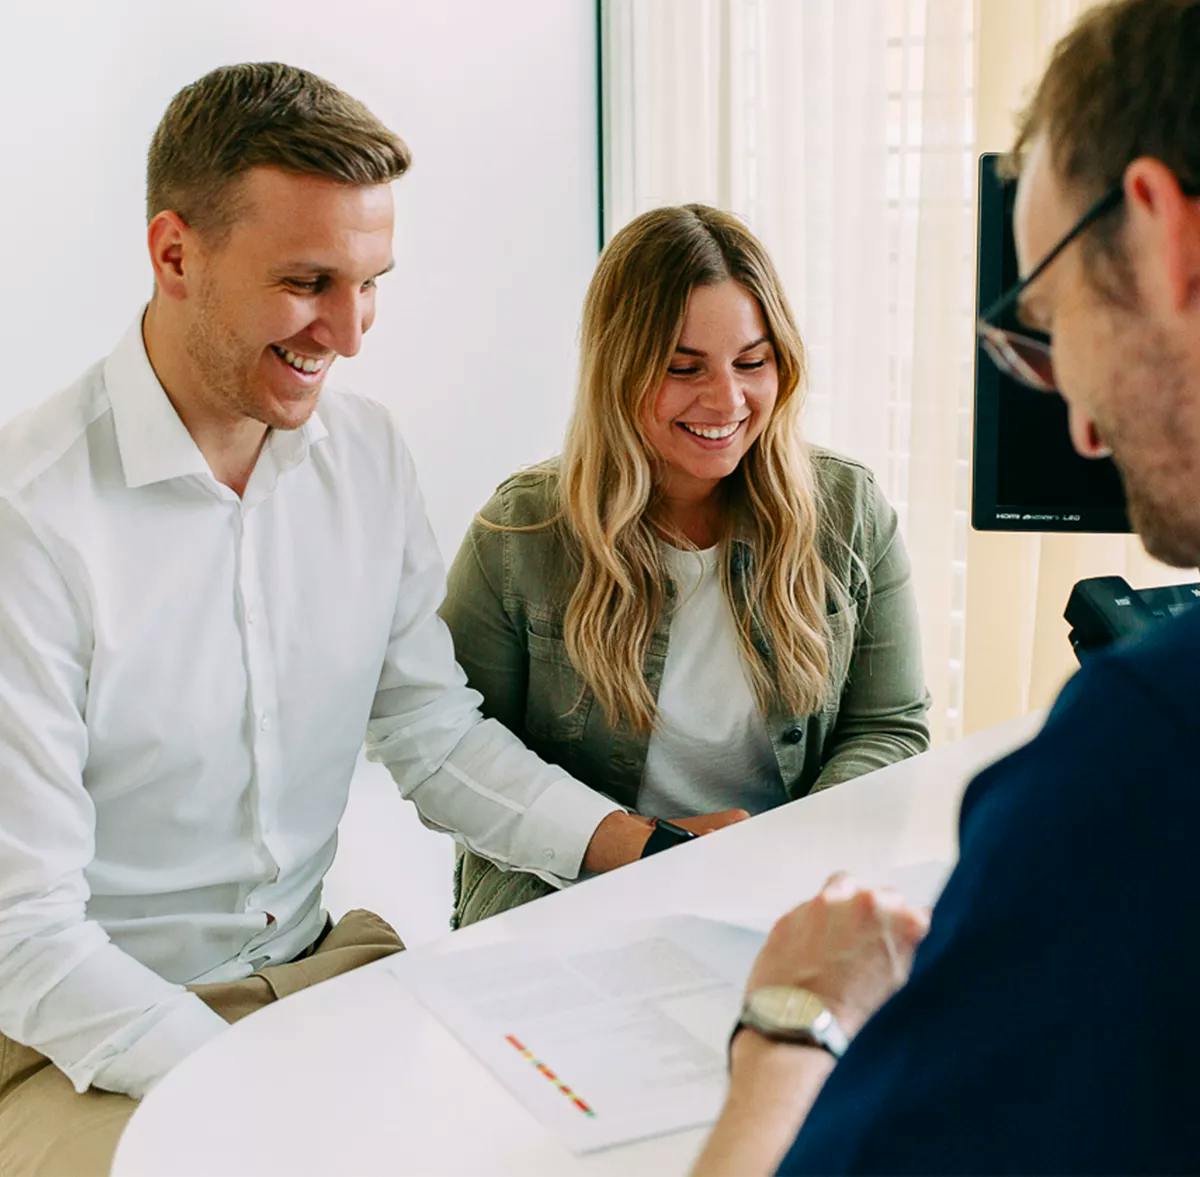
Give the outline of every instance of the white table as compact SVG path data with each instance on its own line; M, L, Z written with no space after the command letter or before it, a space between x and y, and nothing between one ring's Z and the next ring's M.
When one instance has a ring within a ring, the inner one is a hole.
M1039 725L1034 715L998 727L604 876L295 995L233 1026L182 1063L152 1091L129 1123L115 1159L113 1177L217 1177L221 1175L355 1177L376 1174L620 1175L685 1173L705 1134L694 1130L580 1157L560 1145L494 1078L385 971L420 957L523 936L549 941L560 931L597 921L688 912L743 921L773 919L814 892L833 869L847 869L874 881L912 864L954 861L959 800L965 783L980 768L1025 740Z

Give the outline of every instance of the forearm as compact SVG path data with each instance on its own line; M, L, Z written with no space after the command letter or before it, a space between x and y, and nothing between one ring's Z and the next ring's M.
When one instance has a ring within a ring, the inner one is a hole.
M815 793L827 788L897 763L928 750L930 744L929 731L923 704L903 715L876 722L847 719L843 727L841 719L831 737L824 764L811 792Z
M692 1177L758 1177L773 1174L792 1143L835 1062L821 1049L769 1041L753 1031L742 1031L733 1042L731 1083L724 1108L692 1171Z

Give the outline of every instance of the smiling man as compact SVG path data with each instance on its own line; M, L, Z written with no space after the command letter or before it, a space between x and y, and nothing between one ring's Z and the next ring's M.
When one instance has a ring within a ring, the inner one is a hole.
M355 356L375 316L376 280L391 268L393 213L391 190L386 183L351 184L335 177L291 172L274 165L250 168L238 183L238 208L232 223L200 228L173 208L163 208L150 219L149 244L158 293L141 320L147 358L171 403L219 483L242 495L269 429L292 431L305 425L314 412L330 368L339 356Z
M356 354L375 317L376 281L392 267L392 182L409 167L408 148L360 104L318 77L282 64L222 67L186 88L171 102L149 148L147 240L156 289L114 352L69 388L0 432L0 1171L6 1175L106 1173L119 1132L140 1097L177 1062L236 1019L277 997L401 948L395 932L371 913L353 912L331 928L320 895L363 737L428 823L503 866L536 872L553 886L639 857L651 828L536 756L477 710L437 610L444 577L407 451L387 413L371 401L324 387L337 358Z
M972 782L962 805L959 862L927 925L923 914L840 875L777 925L751 975L743 1020L732 1044L730 1097L695 1171L703 1177L787 1173L1183 1173L1200 1165L1200 1122L1194 1098L1200 1029L1194 1010L1200 978L1195 840L1200 823L1200 721L1197 717L1200 609L1090 660L1062 693L1037 739ZM1067 399L1074 446L1086 456L1112 452L1122 475L1134 524L1150 552L1180 567L1196 568L1200 552L1200 0L1120 0L1090 11L1059 46L1024 119L1012 163L1020 177L1014 227L1022 281L996 309L1018 302L1031 334L981 322L979 331L995 355L1018 379Z

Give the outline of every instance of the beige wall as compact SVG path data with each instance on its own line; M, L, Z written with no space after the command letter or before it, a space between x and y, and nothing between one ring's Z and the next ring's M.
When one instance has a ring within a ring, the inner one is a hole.
M1067 641L1062 612L1073 582L1088 576L1121 575L1137 588L1195 579L1196 572L1170 569L1149 558L1135 539L1118 536L1016 535L971 532L968 542L967 622L965 660L964 729L967 733L1048 704L1076 665ZM979 152L1007 149L1012 141L1016 112L1027 102L1056 41L1093 0L977 0L976 122Z

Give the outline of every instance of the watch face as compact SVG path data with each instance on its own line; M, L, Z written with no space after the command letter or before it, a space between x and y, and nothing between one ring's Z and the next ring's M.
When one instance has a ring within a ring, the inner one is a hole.
M749 998L748 1007L756 1017L769 1025L784 1030L801 1030L811 1028L816 1020L827 1009L818 997L806 990L791 986L767 986L754 991Z

